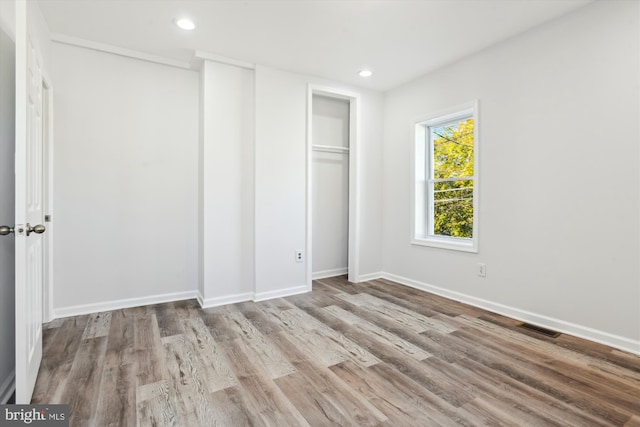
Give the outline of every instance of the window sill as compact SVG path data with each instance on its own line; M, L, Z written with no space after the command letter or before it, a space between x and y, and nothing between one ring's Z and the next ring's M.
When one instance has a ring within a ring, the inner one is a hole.
M474 253L478 253L477 242L471 239L467 240L462 240L446 238L435 238L414 238L411 240L411 244L415 245L431 247L443 249Z

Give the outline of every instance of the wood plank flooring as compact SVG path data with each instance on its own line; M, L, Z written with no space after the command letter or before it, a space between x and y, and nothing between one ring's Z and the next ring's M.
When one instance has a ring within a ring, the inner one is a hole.
M70 403L72 426L404 426L640 426L640 357L563 334L553 339L519 327L515 320L383 280L351 285L342 277L315 281L312 293L257 303L242 303L204 310L193 300L59 319L45 326L44 355L32 403Z

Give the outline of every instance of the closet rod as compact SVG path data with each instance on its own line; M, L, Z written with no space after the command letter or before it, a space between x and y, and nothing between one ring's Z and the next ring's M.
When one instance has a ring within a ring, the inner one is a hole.
M347 147L330 146L322 145L312 145L312 150L315 151L325 152L338 153L349 153L349 148Z

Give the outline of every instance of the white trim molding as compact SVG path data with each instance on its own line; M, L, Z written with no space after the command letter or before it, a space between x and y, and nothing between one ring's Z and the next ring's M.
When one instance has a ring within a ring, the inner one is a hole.
M202 308L209 308L224 305L242 302L251 301L257 302L277 298L291 296L309 292L308 286L297 286L284 289L259 293L250 292L223 296L214 298L204 299L199 291L195 290L144 297L125 299L58 308L54 309L54 319L123 309L142 306L186 300L191 299L196 299Z
M0 404L6 404L11 397L15 391L15 369L9 373L9 375L0 386Z
M203 299L199 293L197 298L202 308L210 308L230 304L249 301L253 300L253 293L249 292L250 293L245 293L225 296L206 299Z
M310 289L305 285L301 286L297 286L278 290L256 293L254 296L253 301L256 302L263 301L271 299L284 297L307 293Z
M383 272L373 272L375 273L364 274L357 277L356 283L360 283L378 279L383 278L384 274Z
M153 55L112 45L101 43L57 33L51 33L51 39L53 42L109 53L125 57L142 60L149 62L175 67L183 69L192 70L191 63L176 60Z
M417 289L467 304L521 321L533 324L615 348L635 354L640 355L640 341L634 340L591 328L523 310L513 307L475 297L435 286L408 278L384 272L382 278Z
M86 304L68 307L56 308L54 312L55 318L59 318L110 311L148 305L192 299L198 298L198 292L194 290L188 291L133 298L109 301L105 302Z
M237 60L219 55L197 50L194 53L194 58L192 62L193 68L198 69L200 68L199 62L200 63L205 60L238 67L253 70L256 68L255 64L249 62Z
M46 188L44 192L46 199L44 206L46 210L44 214L49 216L51 220L54 215L54 106L54 89L50 80L45 76L43 76L43 102L47 104L43 107L46 109L46 121L43 125L43 142L46 146L43 158ZM48 322L54 319L54 270L53 266L54 260L54 252L55 226L53 222L49 221L46 225L47 229L46 248L45 247L46 261L43 273L45 277L45 287L43 298L43 321Z
M345 268L341 268L321 271L312 273L312 279L314 280L332 277L339 276L343 275L348 273L348 267L343 267Z
M364 275L358 277L358 283L379 279L384 279L486 310L518 320L534 324L563 333L581 338L635 354L640 355L640 340L635 340L554 318L449 290L412 279L385 272L377 272ZM305 285L254 294L251 292L208 299L204 300L198 291L188 291L137 298L59 308L55 309L55 318L60 318L162 303L193 299L197 299L202 308L207 308L249 301L257 302L307 293L309 289ZM13 394L14 384L14 373L0 387L0 403Z

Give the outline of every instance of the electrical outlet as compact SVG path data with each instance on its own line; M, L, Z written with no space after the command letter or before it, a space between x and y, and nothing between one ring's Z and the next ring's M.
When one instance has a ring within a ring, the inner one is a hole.
M478 269L477 270L477 275L480 277L486 277L486 264L482 263L478 263L477 265Z
M298 263L300 263L304 261L304 252L301 250L296 250L295 253L295 261Z

